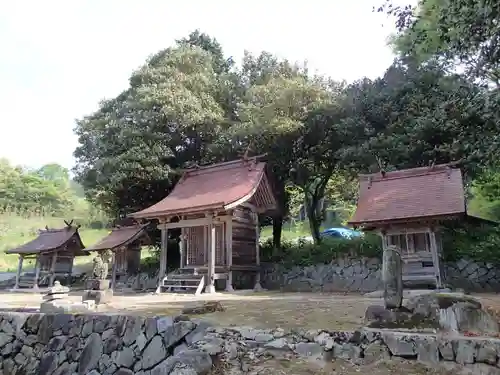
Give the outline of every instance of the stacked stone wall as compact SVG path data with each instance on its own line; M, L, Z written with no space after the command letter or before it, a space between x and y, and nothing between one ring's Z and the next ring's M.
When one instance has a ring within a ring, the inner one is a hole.
M7 375L23 374L52 375L160 375L164 374L183 375L207 374L222 363L228 374L258 373L259 367L270 357L283 357L289 359L297 357L323 362L339 358L359 364L368 364L383 359L397 357L429 363L448 362L464 365L477 373L499 374L500 340L494 338L454 337L432 334L367 329L351 332L325 330L289 331L282 329L256 329L249 327L212 327L208 322L180 317L159 317L151 318L115 315L51 315L20 313L5 313L0 316L0 373Z

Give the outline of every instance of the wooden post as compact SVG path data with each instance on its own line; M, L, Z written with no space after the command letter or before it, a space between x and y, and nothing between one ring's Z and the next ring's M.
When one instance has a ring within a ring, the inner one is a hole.
M50 271L51 273L49 287L51 287L54 285L55 277L55 267L57 259L57 251L53 253L51 265Z
M35 273L34 280L33 289L38 289L38 282L40 270L40 260L41 254L37 254L36 256L35 269Z
M232 221L232 217L225 222L225 230L226 228L225 234L226 256L226 264L228 271L228 276L226 282L226 289L225 287L226 292L234 292L233 286L232 263L232 226L233 222Z
M208 260L209 256L208 256L210 245L210 238L209 240L210 234L209 225L205 225L204 228L204 253L203 251L204 258L203 262L204 265L208 264Z
M116 255L116 251L120 251L120 249L116 250L113 250L112 253L112 282L111 280L112 285L111 286L112 290L115 290L116 284L117 268L117 264L116 259L117 259Z
M208 277L207 284L205 288L205 293L215 293L215 263L216 241L216 227L213 222L213 216L209 226L208 230L209 236L209 243L210 245L208 249Z
M257 213L253 211L254 220L255 228L255 238L256 244L255 242L256 260L257 270L256 274L254 290L256 291L260 291L263 289L260 282L261 280L260 258L260 245L259 241L260 235L259 222L258 215Z
M179 242L180 262L180 268L183 268L185 265L186 252L185 251L186 248L185 243L185 230L183 227L181 230L180 242Z
M168 231L167 229L161 229L161 245L160 262L160 266L158 276L158 283L156 293L160 293L161 291L161 287L163 284L163 280L166 274L167 256Z
M24 258L23 255L19 255L18 266L16 276L16 280L15 284L14 289L18 289L19 287L20 276L22 271L23 263Z

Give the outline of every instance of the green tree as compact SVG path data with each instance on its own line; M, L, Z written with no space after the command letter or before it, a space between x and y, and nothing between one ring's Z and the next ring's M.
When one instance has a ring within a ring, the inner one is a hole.
M387 170L452 162L456 162L464 168L470 177L474 177L484 166L493 161L498 153L496 129L497 117L488 98L487 92L458 76L448 74L438 67L432 66L407 66L400 63L389 68L383 78L372 81L366 79L355 83L348 88L345 110L347 114L338 131L343 133L344 146L338 156L342 161L344 168L360 171L376 171L383 167Z
M466 73L471 77L478 78L493 83L498 87L500 83L500 25L498 21L500 16L500 3L493 0L420 0L417 7L406 6L402 7L395 6L389 0L378 10L387 12L394 16L399 33L395 39L396 49L404 56L416 58L418 62L439 61L448 66L454 67L458 65L465 68Z
M224 118L224 111L217 101L220 82L215 72L211 54L201 48L184 43L177 47L164 50L156 54L142 67L131 75L129 88L116 98L102 103L99 111L77 122L76 132L79 137L80 145L75 152L78 164L75 172L78 179L88 192L89 196L94 196L111 212L116 213L137 210L160 200L168 193L177 177L176 171L187 163L200 163L206 156L209 146L220 131L220 124Z

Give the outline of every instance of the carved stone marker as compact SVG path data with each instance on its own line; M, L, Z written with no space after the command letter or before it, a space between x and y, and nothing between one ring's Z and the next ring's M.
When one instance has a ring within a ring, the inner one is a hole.
M395 246L388 246L383 253L382 274L382 278L384 289L384 303L386 309L397 309L401 308L403 297L402 262L400 254L398 250Z

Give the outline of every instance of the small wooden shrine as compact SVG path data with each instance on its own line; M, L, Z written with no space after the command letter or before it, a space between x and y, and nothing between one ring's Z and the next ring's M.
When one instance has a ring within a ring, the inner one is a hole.
M258 214L276 208L276 202L266 174L264 162L259 161L259 157L245 158L238 160L194 168L186 171L170 194L160 202L144 210L130 215L136 219L157 219L162 233L162 246L158 290L174 290L178 287L183 290L192 290L199 294L204 289L207 294L215 291L215 280L219 279L226 280L226 291L233 290L233 271L255 274L255 286L260 288L260 267ZM170 275L166 277L167 255L166 249L169 230L181 229L180 244L180 275Z
M431 284L438 288L442 288L444 277L442 263L442 242L440 232L440 225L444 220L468 218L465 195L461 170L447 165L435 165L435 166L360 175L359 179L360 187L358 204L350 224L356 227L361 227L366 231L375 231L381 235L384 249L391 244L400 250L403 262L403 280L406 284L413 283Z
M48 229L40 230L37 238L17 248L5 251L8 254L19 254L19 260L14 289L23 288L32 288L36 290L41 286L47 286L51 287L56 279L64 279L71 280L74 258L77 256L84 256L89 255L83 244L78 231L79 226L73 226L72 222L65 222L66 226L60 229ZM24 261L30 259L35 259L35 265L34 273L21 275Z
M109 234L96 244L86 249L88 252L103 252L110 249L113 254L111 277L111 284L114 289L116 282L122 277L137 272L139 269L141 254L141 247L150 243L150 239L146 232L147 224L136 224L127 226L116 226Z

